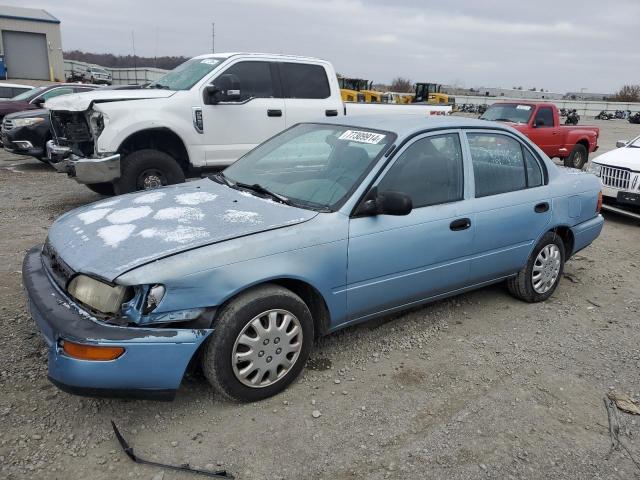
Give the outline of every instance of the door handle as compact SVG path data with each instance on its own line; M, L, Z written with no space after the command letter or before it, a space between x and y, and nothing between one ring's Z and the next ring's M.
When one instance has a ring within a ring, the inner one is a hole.
M338 111L334 109L327 109L329 110L325 110L325 114L327 117L331 117L338 116Z
M281 117L282 115L282 110L278 109L268 109L267 112L267 116L270 117Z
M453 231L460 231L468 229L471 225L471 220L468 218L463 218L452 221L450 225L450 229Z
M543 213L548 211L549 209L549 203L547 202L543 202L538 204L537 204L534 209L536 213Z

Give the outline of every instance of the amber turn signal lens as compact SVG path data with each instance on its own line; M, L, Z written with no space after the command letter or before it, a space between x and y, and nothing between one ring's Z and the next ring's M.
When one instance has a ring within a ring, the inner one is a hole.
M600 191L598 197L596 211L596 213L600 213L602 206L603 200L603 196L602 191Z
M76 343L64 340L62 345L65 353L69 356L77 359L95 361L107 361L117 359L124 353L125 349L122 347L100 346L81 344Z

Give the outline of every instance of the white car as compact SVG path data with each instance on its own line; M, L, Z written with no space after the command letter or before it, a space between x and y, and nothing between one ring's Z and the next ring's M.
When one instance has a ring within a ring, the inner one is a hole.
M47 102L51 115L54 137L48 146L49 157L57 170L66 173L98 193L118 194L183 182L187 176L198 176L203 168L227 166L260 143L297 123L348 115L391 114L404 113L425 116L450 112L451 106L343 103L335 71L329 62L313 58L281 55L245 53L220 53L192 58L145 88L137 90L102 90L80 95L73 95Z
M8 83L2 82L0 85L0 99L10 99L34 88L33 86L29 85Z
M616 149L603 154L593 159L590 171L601 178L603 197L618 204L622 207L640 208L640 135L630 141L619 140L616 144Z

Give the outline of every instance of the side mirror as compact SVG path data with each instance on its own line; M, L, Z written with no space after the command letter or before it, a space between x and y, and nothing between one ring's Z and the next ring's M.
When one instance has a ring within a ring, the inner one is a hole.
M628 143L626 140L618 140L616 143L616 148L619 148L626 147Z
M407 215L411 212L413 207L411 198L407 195L401 192L391 191L385 191L379 194L376 186L366 195L365 199L355 212L357 216L364 216L387 215L402 216Z
M233 74L222 74L216 79L216 83L211 85L206 86L203 95L204 104L212 104L214 105L221 102L229 102L240 101L241 99L240 83L237 76Z
M46 99L40 98L34 101L34 105L39 106L37 107L42 107L44 104Z

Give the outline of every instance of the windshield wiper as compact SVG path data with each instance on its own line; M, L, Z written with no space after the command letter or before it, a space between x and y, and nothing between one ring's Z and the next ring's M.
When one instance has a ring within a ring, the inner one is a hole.
M223 172L219 172L214 174L208 177L219 183L223 183L230 187L234 187L236 185L228 179L224 174Z
M166 85L164 85L157 83L151 83L147 88L165 89L170 89L170 87Z
M254 184L249 184L238 182L236 182L235 185L244 189L246 189L257 193L266 195L271 197L284 204L291 205L291 201L286 197L277 193L273 192L261 185L256 183Z

